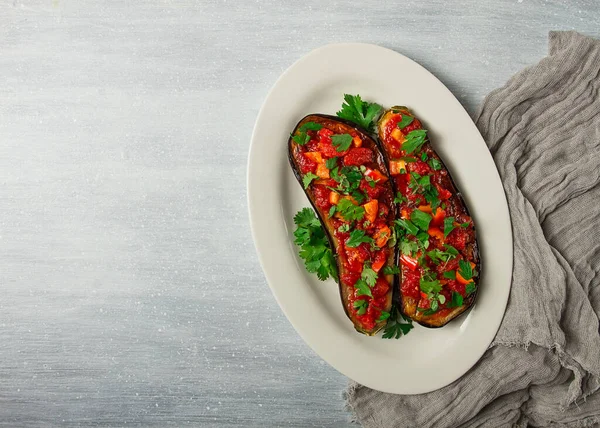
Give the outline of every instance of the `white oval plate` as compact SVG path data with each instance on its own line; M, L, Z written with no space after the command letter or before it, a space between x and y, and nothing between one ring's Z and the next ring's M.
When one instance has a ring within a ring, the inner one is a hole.
M380 391L403 394L418 394L438 389L456 380L477 362L494 338L503 317L510 289L512 266L512 236L509 214L501 182L491 155L476 127L460 103L440 81L420 65L398 53L378 46L365 44L332 44L315 50L291 66L279 79L268 95L256 121L249 156L247 184L251 227L260 262L273 293L284 313L300 335L315 352L340 372L360 383ZM382 340L381 335L369 337L357 333L344 313L336 284L331 280L324 283L306 271L293 242L293 216L299 210L310 205L288 164L287 143L289 134L300 119L310 113L335 114L340 108L344 93L360 94L364 100L378 103L387 108L394 105L407 105L427 126L433 145L445 162L464 195L476 225L482 261L482 275L479 294L473 309L441 329L428 329L417 325L408 335L398 340Z

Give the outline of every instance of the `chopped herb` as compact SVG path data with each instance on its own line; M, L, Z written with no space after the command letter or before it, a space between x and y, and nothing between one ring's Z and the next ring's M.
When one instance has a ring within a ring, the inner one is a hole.
M359 279L355 284L356 291L356 295L359 296L366 295L372 297L372 294L371 289L368 285L363 279Z
M422 211L415 209L411 214L411 220L420 230L427 231L430 223L432 219L431 215Z
M455 256L457 256L459 253L457 249L452 246L448 244L444 244L444 248L447 250L445 251Z
M428 156L426 152L423 152L421 155L421 160L424 162L426 162L428 158Z
M310 184L314 179L316 179L320 178L316 175L310 172L303 177L303 184L305 189L307 189Z
M394 265L395 266L385 266L383 269L383 274L386 275L393 275L398 274L400 273L400 269L398 266Z
M338 231L344 233L344 232L348 232L350 228L350 225L347 223L343 223L338 229Z
M363 193L357 190L355 190L351 192L351 196L360 204L361 204L365 201L366 197Z
M422 147L425 142L427 131L422 129L423 130L416 130L409 132L404 143L402 144L402 148L406 153L410 154L418 150Z
M332 135L331 138L332 143L338 152L342 152L348 150L351 144L352 144L353 138L351 135L347 134L342 134L338 135Z
M368 267L364 267L362 274L361 272L361 277L371 288L375 285L377 278L377 274L372 268Z
M443 273L443 277L449 279L456 279L456 271L452 270L451 271L447 271Z
M382 108L379 104L364 102L358 94L354 96L349 94L344 94L344 102L342 105L342 109L336 113L338 117L351 121L355 123L369 131L373 131L373 123L380 113Z
M337 206L337 210L343 218L347 221L352 221L356 220L361 221L365 214L365 210L363 207L355 205L348 199L340 199Z
M455 255L447 251L443 251L438 249L434 249L430 251L427 254L434 263L438 264L441 262L446 263L451 259L455 257Z
M433 313L437 312L437 311L439 308L438 300L432 300L430 304L430 308Z
M398 192L393 202L397 204L401 204L408 201L408 199L399 192Z
M440 170L442 167L441 163L436 158L432 158L429 160L429 164L434 171Z
M406 163L416 162L418 160L414 157L410 156L407 156L399 158L399 160L403 160Z
M466 294L469 295L473 293L475 291L476 287L474 283L473 282L469 282L471 283L466 284L465 289Z
M468 280L472 279L473 275L473 271L469 262L464 260L459 260L459 268L458 273L459 273L461 277L468 281Z
M398 122L397 126L400 130L401 129L407 126L412 123L414 119L413 117L408 115L409 114L402 113L402 117L400 121Z
M297 226L294 232L295 239L294 243L300 247L299 255L304 261L308 272L312 273L316 273L320 280L325 280L330 276L337 281L338 276L337 272L337 268L334 257L324 230L312 209L308 208L304 208L295 215L294 222Z
M459 293L455 291L453 291L451 300L448 305L449 308L459 307L463 305L463 296Z
M444 220L444 237L447 237L450 232L455 229L454 223L455 219L454 217L446 217Z
M320 130L323 126L322 125L315 122L310 121L305 123L299 128L300 133L301 132L305 132L309 130L316 131Z
M412 320L404 317L396 307L392 307L391 314L389 318L383 334L382 338L387 339L391 339L393 338L398 339L402 336L407 334L413 327Z
M366 235L364 231L359 229L356 229L350 232L350 236L347 242L346 241L346 246L351 247L358 247L362 243L370 243L374 242L373 238Z
M368 306L368 302L365 300L361 300L363 299L359 300L356 300L353 305L356 310L357 308L357 313L358 315L362 315L365 314Z
M412 241L401 241L400 244L400 248L401 254L407 255L412 257L412 255L418 251L418 246L416 242Z
M330 218L335 214L336 210L336 205L332 205L332 206L329 211L328 218Z
M406 230L406 232L410 235L417 235L419 229L414 223L409 220L400 218L395 220L395 224L401 228L401 230Z
M420 290L427 294L435 294L439 293L442 289L442 286L439 280L429 281L424 280L424 278L420 278Z
M441 294L437 296L437 300L438 300L440 304L444 304L446 301L446 297L443 295Z
M337 162L338 158L337 157L333 157L326 160L325 164L328 169L331 170L337 166Z
M386 320L390 317L390 313L385 311L381 311L380 316L377 320L378 323Z
M421 175L415 172L411 172L408 187L415 193L424 193L426 190L431 188L430 176L428 175L421 176Z
M292 140L298 144L300 145L304 145L310 141L310 137L308 134L304 133L300 133L300 134L293 136L292 135Z
M465 228L469 226L470 224L470 222L465 222L459 225L461 228Z

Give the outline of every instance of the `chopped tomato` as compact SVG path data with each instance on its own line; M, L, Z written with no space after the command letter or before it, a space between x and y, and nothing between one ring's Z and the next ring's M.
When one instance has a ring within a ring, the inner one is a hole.
M375 199L379 198L379 197L384 190L384 187L380 186L381 185L376 185L372 187L371 186L365 179L361 179L361 181L359 187L362 191L368 195L370 199Z
M402 276L403 278L401 286L401 290L402 294L409 297L418 298L420 290L419 288L420 280L420 271L418 268L417 270L403 269Z
M410 162L408 168L411 172L415 172L422 176L430 174L431 170L427 163L426 163L419 160L415 162Z
M372 293L374 297L383 296L389 291L389 285L385 279L383 278L378 278L375 285L372 289Z
M305 152L296 157L299 166L302 173L302 174L306 174L310 172L314 173L315 172L317 167L317 163L305 156Z
M313 188L313 196L317 207L324 211L328 211L331 206L329 200L329 196L330 190L323 186L315 185Z
M462 228L456 228L450 232L446 238L446 243L453 246L458 250L461 251L465 249L467 241L469 240L469 236L466 230Z
M417 268L418 264L418 260L404 254L402 254L400 258L401 263L405 266L414 271Z
M374 260L371 267L375 272L379 272L379 271L385 264L387 260L388 255L386 250L382 248L382 250L376 252L374 256Z
M379 205L378 200L374 199L364 204L363 207L365 210L365 215L366 219L373 223L377 217L378 205Z
M379 229L375 234L374 237L376 246L380 247L380 248L384 247L391 236L391 231L389 227L385 226L380 228Z
M439 197L441 200L445 200L449 199L452 195L453 194L449 191L436 184L435 186L438 192Z
M361 148L350 148L348 152L343 159L345 165L354 166L359 166L364 164L369 163L374 161L374 155L371 149L365 148L359 147Z
M341 276L341 282L349 286L354 286L360 277L360 274L355 272L344 272Z

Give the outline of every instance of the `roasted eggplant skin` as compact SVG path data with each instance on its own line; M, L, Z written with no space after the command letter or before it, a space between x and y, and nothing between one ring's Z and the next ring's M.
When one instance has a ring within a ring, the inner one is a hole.
M472 236L463 251L466 259L474 263L474 269L476 273L473 277L474 284L476 284L475 291L463 298L463 304L457 307L442 309L431 315L426 315L426 312L417 310L420 299L408 296L402 292L402 287L404 276L408 271L407 267L402 265L399 258L397 263L401 270L398 280L394 299L403 314L424 327L437 328L444 326L467 311L474 303L479 290L479 280L481 276L481 264L478 247L475 228L466 203L450 174L445 164L433 148L428 138L421 150L427 154L428 158L437 160L441 166L440 171L444 171L445 180L444 185L452 194L448 202L448 211L449 216L456 214L467 216L471 219ZM393 168L390 162L394 156L386 142L386 127L391 115L404 114L415 117L406 106L394 106L383 113L379 119L377 129L379 141L389 171L392 172ZM395 194L399 191L396 181L392 175L392 184ZM399 250L397 256L401 256Z
M340 243L336 237L332 221L328 217L328 213L321 210L316 203L314 194L309 188L305 189L303 183L303 175L298 160L302 150L300 145L293 140L294 136L299 134L299 129L308 122L313 122L329 129L333 128L339 131L335 133L346 133L359 136L362 141L362 147L366 147L372 150L375 156L375 163L380 171L386 175L387 180L382 185L386 187L389 200L390 210L391 228L395 216L393 200L393 190L387 172L386 162L376 140L368 134L368 132L349 121L334 116L322 114L310 114L301 119L295 127L288 141L288 157L291 168L300 185L303 189L325 230L337 267L339 277L338 284L341 301L345 312L357 331L368 336L373 336L387 324L387 320L378 321L373 328L364 328L356 315L350 308L350 298L355 288L345 284L343 278L346 271L340 255ZM389 288L385 296L385 306L383 310L390 312L392 308L394 291L397 287L395 275L385 275ZM394 267L397 256L395 247L390 249L385 266Z

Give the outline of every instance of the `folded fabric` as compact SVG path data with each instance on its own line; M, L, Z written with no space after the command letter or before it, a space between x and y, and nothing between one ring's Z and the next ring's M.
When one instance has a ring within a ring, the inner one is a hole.
M486 97L476 122L493 156L504 185L512 221L514 244L513 282L507 310L497 336L480 361L467 373L453 384L431 393L409 396L382 393L352 382L345 394L354 419L365 427L456 427L543 426L586 427L600 425L600 69L600 41L572 32L551 32L549 55L537 64L518 73L504 87L494 91Z

